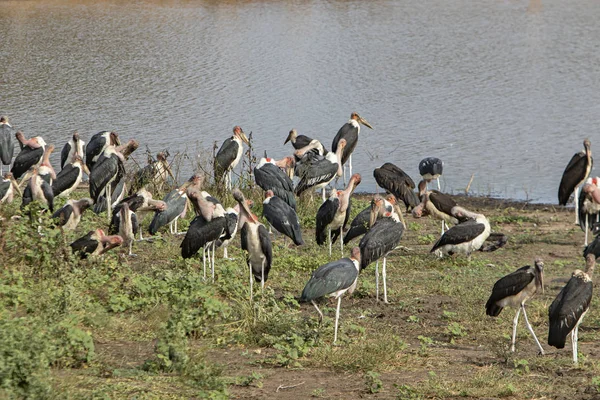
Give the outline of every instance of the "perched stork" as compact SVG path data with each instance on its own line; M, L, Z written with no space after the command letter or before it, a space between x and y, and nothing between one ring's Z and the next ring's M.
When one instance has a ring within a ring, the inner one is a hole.
M54 212L54 196L50 185L39 176L37 168L33 166L31 173L31 177L24 190L21 209L33 201L37 201L46 206L52 212Z
M562 289L550 306L549 309L549 327L548 344L559 349L564 348L567 335L571 333L573 357L573 361L576 365L578 361L577 343L578 337L578 328L588 310L592 299L593 289L592 277L595 264L595 255L589 254L586 258L586 271L575 270L567 284Z
M163 152L159 152L156 156L156 161L150 157L148 165L140 169L135 173L132 184L130 188L130 193L134 193L150 184L154 184L157 188L162 186L167 180L168 175L175 183L175 179L169 165L167 158L167 154Z
M14 160L11 171L15 179L19 179L32 167L37 167L41 163L46 144L42 137L34 137L30 139L25 139L24 135L21 131L17 131L16 137L21 145L21 150Z
M378 218L381 213L380 208L384 206L383 201L374 201L372 205L370 217L370 230L360 239L359 246L361 253L361 271L374 261L377 261L376 266L376 298L379 302L379 265L378 260L383 257L382 273L384 294L384 303L389 303L387 297L387 284L386 261L388 254L392 252L399 244L405 229L405 225L401 213L396 204L389 218Z
M55 148L52 144L46 147L43 155L42 160L38 168L38 173L40 177L49 184L52 185L53 181L57 177L55 171L50 162L50 156Z
M336 315L334 333L334 344L337 340L338 326L341 302L341 296L347 292L350 294L355 290L359 273L359 267L361 260L361 253L359 247L352 248L351 258L344 258L323 265L313 272L310 279L303 290L300 300L302 302L311 302L319 313L319 317L320 323L323 319L323 314L314 300L326 296L330 296L337 299Z
M343 258L344 248L343 231L349 219L351 208L350 198L356 188L361 183L361 178L360 174L354 174L351 178L345 190L334 190L331 195L320 207L316 216L316 241L318 245L322 246L328 237L329 245L329 254L332 255L332 245L340 236L341 252Z
M247 137L240 126L235 126L233 129L233 136L223 142L214 160L214 177L217 184L221 182L224 175L225 177L225 185L227 189L231 189L232 185L232 170L238 165L243 153L243 142L249 145L250 143Z
M121 144L117 133L115 132L102 131L92 136L85 150L85 161L87 166L90 171L92 170L94 165L102 155L105 149L110 145L114 146L118 146Z
M291 142L295 150L301 149L302 148L306 146L313 141L313 139L305 135L298 135L296 129L291 129L293 130L290 130L288 135L284 143L285 145L289 142Z
M291 207L282 199L274 195L273 190L267 190L263 204L263 215L274 229L293 240L295 245L299 246L304 244L298 217L295 210Z
M364 125L369 128L374 129L371 125L357 113L353 112L351 115L350 120L340 128L333 140L331 148L333 152L336 152L341 139L346 139L346 146L343 151L342 156L340 159L343 170L344 182L345 183L345 170L344 166L348 160L349 164L349 175L352 175L352 160L351 156L358 142L358 138L360 131L360 124Z
M379 209L379 213L378 217L390 217L393 211L393 205L389 201L382 198L377 194L371 201L371 204L365 208L353 219L347 232L343 239L345 244L350 241L367 233L370 228L370 217L372 204L376 201L380 201L384 204Z
M468 256L474 251L479 250L490 235L491 228L487 219L483 214L479 214L463 209L457 213L457 219L469 218L463 222L454 226L444 233L433 246L430 252L435 253L442 257L445 255L451 255L455 253L462 253Z
M22 193L20 189L18 184L11 173L7 172L2 180L0 180L0 204L7 204L12 202L14 197L14 193L17 192L22 197Z
M87 209L93 205L93 200L89 198L85 198L78 200L68 200L63 207L56 211L51 217L58 220L58 225L62 227L65 230L74 230L80 222L81 216Z
M451 225L455 225L459 223L459 219L457 217L464 209L458 206L456 202L448 195L436 190L427 190L427 184L426 180L420 181L418 186L419 190L420 202L412 211L413 217L418 218L422 217L425 214L429 214L434 218L442 221L442 234L446 231L445 224Z
M75 154L70 163L66 164L58 174L52 184L53 195L68 198L71 193L78 187L82 180L84 172L89 175L90 172L79 154Z
M492 293L485 306L487 315L494 317L498 316L504 307L511 306L517 309L513 322L512 338L511 345L511 352L515 352L515 347L517 326L520 313L522 310L526 325L540 350L540 354L544 355L544 351L531 326L528 320L525 308L525 303L539 291L543 293L544 289L543 270L544 263L540 258L536 258L533 266L524 266L498 280L493 286Z
M117 183L121 180L125 173L124 166L124 156L112 145L105 149L101 157L99 157L91 170L89 177L89 183L90 197L97 203L101 194L107 199L112 199L113 182ZM112 215L112 201L107 200L107 214L110 222Z
M84 153L85 146L85 142L79 136L79 132L74 132L71 139L63 146L61 153L61 171L65 165L73 160L75 155L79 155L79 157L83 160L85 156L85 151Z
M9 123L7 117L3 116L4 117L0 117L0 174L2 174L2 165L10 165L14 153L13 130L12 126Z
M435 179L437 182L438 191L441 190L439 179L443 172L443 163L441 159L433 157L428 157L420 161L419 166L419 172L425 182L428 183Z
M600 258L600 222L593 225L592 234L595 234L595 238L590 244L585 247L583 254L584 258L585 258L590 254L594 255L596 258Z
M579 224L581 229L585 231L585 244L587 247L588 241L588 232L592 229L592 225L595 222L600 222L600 178L596 177L594 178L588 178L584 184L581 187L578 202ZM591 216L592 224L590 223L590 218Z
M415 184L408 174L394 164L388 162L373 171L373 175L378 185L393 195L398 199L403 201L408 211L409 210L417 206L419 202L414 190L415 188Z
M564 172L559 186L558 195L559 205L566 205L572 193L575 192L575 223L579 225L579 214L578 210L579 204L578 197L578 193L575 189L585 181L590 174L593 164L590 139L585 139L583 143L584 147L584 150L573 155Z
M269 158L261 158L254 170L254 176L256 184L266 191L270 190L278 197L287 203L291 208L296 209L296 201L292 179L281 169L284 168L293 168L295 160L291 157L287 157L279 161Z
M101 229L97 229L89 232L84 236L71 243L70 246L74 254L79 253L80 257L84 259L91 255L102 255L109 250L122 244L123 240L120 236L116 235L109 236L105 235Z
M301 178L294 191L298 197L305 191L312 188L322 188L322 192L323 202L326 198L325 193L325 187L337 176L342 176L342 165L340 161L342 153L346 145L345 139L341 139L339 143L336 152L329 152L324 156L315 155L308 152L311 150L306 148L296 151L295 155L302 157L302 162L297 164L296 169L296 174ZM300 154L303 150L304 154Z
M252 287L254 278L257 282L261 282L261 290L263 289L271 268L272 260L272 244L267 229L261 224L256 216L250 210L244 197L243 193L236 188L233 192L234 199L238 202L240 209L240 219L239 223L242 227L240 233L242 250L247 251L247 256L246 260L250 271L250 299L252 302L253 294Z

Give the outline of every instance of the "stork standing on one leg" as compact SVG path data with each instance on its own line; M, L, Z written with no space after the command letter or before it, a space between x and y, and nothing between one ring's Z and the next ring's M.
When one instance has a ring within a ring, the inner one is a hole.
M352 176L352 154L358 142L358 138L360 131L360 126L361 124L373 130L373 127L357 113L353 112L351 115L350 120L340 128L333 140L331 148L333 152L336 152L339 143L341 139L346 139L346 147L345 147L340 160L343 167L344 184L346 183L345 164L348 160L349 168L349 175Z
M558 195L559 205L566 205L572 193L575 192L575 224L579 224L579 214L578 209L579 205L577 187L585 181L589 175L593 165L590 139L585 139L583 143L584 145L584 150L574 155L573 156L565 169L559 186Z
M86 156L84 151L85 147L85 142L79 136L79 132L74 132L71 139L63 146L61 153L61 161L60 165L62 170L67 163L71 162L75 155L79 155L82 160Z
M588 310L592 299L593 289L592 277L595 264L595 256L589 253L586 259L586 271L575 270L567 284L562 289L550 306L549 309L549 327L548 344L559 349L564 348L567 335L571 333L573 360L574 364L578 364L578 352L577 348L578 334L578 328Z
M315 302L316 299L326 296L330 296L337 299L336 315L334 333L334 342L336 344L341 302L341 298L346 292L352 294L356 286L359 273L359 269L361 258L360 248L356 247L352 249L351 258L344 258L323 265L313 272L302 293L300 300L302 302L306 302L310 301L319 313L319 321L322 322L323 318L323 314Z
M243 142L249 145L250 143L248 138L245 134L240 126L235 126L233 129L233 136L230 138L224 141L215 157L214 164L214 178L216 183L219 184L225 175L225 187L230 190L232 187L232 170L238 165L243 153Z
M2 166L11 164L14 151L13 132L13 128L9 123L7 117L3 116L4 117L0 117L0 176L2 173Z
M487 315L494 317L498 316L504 307L511 306L517 308L517 311L513 321L512 339L510 351L515 352L515 347L518 318L522 310L525 321L527 327L534 339L542 355L544 351L531 326L528 320L525 308L525 302L530 299L533 295L539 291L544 292L543 269L544 264L540 258L536 258L533 266L524 266L498 280L493 286L492 293L485 306Z

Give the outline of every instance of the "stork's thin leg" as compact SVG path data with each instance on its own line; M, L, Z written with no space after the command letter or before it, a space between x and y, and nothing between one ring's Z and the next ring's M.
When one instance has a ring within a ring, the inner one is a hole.
M211 267L212 277L212 281L214 284L215 272L215 259L216 245L214 240L212 243L212 254Z
M341 297L342 296L338 297L338 302L336 312L335 326L334 337L334 341L333 343L335 344L337 340L337 336L338 326L339 317L341 302Z
M384 296L384 302L385 304L389 304L388 300L387 299L387 289L386 276L387 278L386 269L386 258L385 256L383 260L382 273L383 284Z
M145 240L143 239L142 230L141 226L139 227L140 241L141 241Z
M589 245L588 244L588 239L589 221L589 214L586 213L585 230L585 246Z
M178 221L178 217L176 217L174 221L174 233L176 234L178 233L178 229L177 225Z
M379 261L377 260L375 269L376 281L376 300L378 303L379 299Z
M228 249L227 251L228 246L226 244L223 249L223 257L224 259L228 259Z
M250 302L254 301L253 300L253 281L254 279L252 271L252 267L248 262L248 266L250 275Z
M579 198L578 188L576 187L574 191L575 193L575 224L579 224L579 205L578 196Z
M264 291L265 278L264 275L264 270L266 258L263 258L261 265L261 295Z
M573 360L574 364L578 364L578 359L577 340L577 333L578 325L576 325L576 326L571 333Z
M322 189L322 202L325 202L326 200L326 191L324 186Z
M445 222L446 221L442 220L442 226L441 230L442 236L445 232Z
M169 223L169 230L172 235L173 233L173 221Z
M438 191L441 191L441 189L439 177L435 180L437 180L437 183Z
M332 253L332 243L331 234L331 230L332 229L328 228L328 233L329 249L329 254L331 257Z
M106 195L107 207L107 213L109 222L109 224L112 219L112 201L111 184L109 183L106 188L106 192L107 196Z
M203 278L205 282L206 280L206 252L204 247L203 249Z
M319 314L319 323L322 323L324 317L323 314L319 308L314 300L311 300L311 302L314 306Z
M341 247L340 245L341 251L341 256L343 259L344 255L344 247L343 234L342 230L344 229L340 228L340 236L339 234L340 241Z
M524 304L522 304L521 307L522 308L525 321L526 325L528 329L532 335L536 343L540 350L540 354L544 356L545 353L542 347L533 330L533 329L528 320Z
M514 352L515 350L516 336L518 319L521 311L521 308L518 308L514 319L513 322L513 329L511 345L511 352Z
M351 178L352 174L352 153L351 155L350 153L348 162L349 168L349 175ZM346 182L344 182L344 185L346 185Z
M343 184L345 188L346 185L346 165L344 165L342 166L343 178ZM336 180L336 186L337 184L337 178Z

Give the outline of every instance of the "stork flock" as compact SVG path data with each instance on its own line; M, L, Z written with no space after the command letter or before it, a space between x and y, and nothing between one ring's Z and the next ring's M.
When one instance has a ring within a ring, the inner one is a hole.
M10 203L18 193L22 198L22 209L35 200L50 211L60 229L74 231L87 208L99 213L106 211L109 221L109 236L101 229L93 230L71 244L74 253L82 257L99 256L118 246L127 246L131 257L136 234L144 241L139 213L146 211L155 213L147 231L152 237L168 225L171 235L184 235L180 248L183 259L195 257L201 249L205 279L215 279L215 252L223 246L223 257L227 258L227 248L239 230L241 249L246 252L251 302L254 281L263 289L274 263L270 229L280 232L296 246L306 245L297 212L298 200L303 193L321 189L322 203L316 215L315 243L320 246L328 245L330 257L335 243L339 239L341 258L323 265L313 272L301 294L300 301L312 302L322 320L323 314L316 303L319 298L331 296L337 299L334 344L337 340L341 297L354 291L361 272L375 262L376 298L379 302L379 262L382 261L383 302L388 305L387 282L387 257L396 250L411 251L400 245L406 226L402 205L415 219L428 215L441 221L441 235L429 251L439 257L461 254L470 257L474 251L493 251L507 244L506 235L493 233L485 215L462 208L452 197L442 192L439 179L443 172L442 160L432 157L424 158L418 166L422 180L417 184L400 168L388 161L373 171L374 179L387 195L374 194L369 205L350 222L353 193L361 181L361 175L352 171L352 154L357 146L361 125L373 129L367 120L353 112L349 121L342 126L333 139L330 152L320 141L291 130L284 143L292 142L293 154L280 160L262 157L252 170L255 182L265 193L262 216L268 223L268 229L252 211L253 204L233 183L233 172L239 163L249 139L239 125L234 127L232 136L223 142L214 159L213 177L216 187L231 192L235 206L226 208L216 197L203 190L207 176L197 173L181 185L177 185L164 153L160 153L145 167L136 172L131 183L126 180L125 161L139 145L134 139L123 145L115 132L103 131L91 137L87 146L76 132L61 150L61 171L56 175L48 158L54 149L39 136L27 139L21 131L16 132L5 117L0 119L0 165L13 165L0 183L0 203ZM590 304L592 293L592 274L596 259L600 254L600 235L586 247L586 271L577 270L549 308L549 345L564 348L566 335L572 334L573 358L576 363L578 327ZM566 168L559 188L559 204L565 204L575 192L576 220L587 233L600 233L600 178L589 178L592 165L590 142L585 140L584 151L575 155ZM486 306L486 314L496 317L505 306L517 307L510 349L514 351L518 318L521 311L542 355L544 350L534 333L525 313L525 302L543 288L543 260L536 259L534 265L521 268L496 282ZM152 182L165 182L170 177L176 187L159 200L154 200L147 186ZM89 175L89 197L77 200L69 198L82 182L84 174ZM178 232L177 221L186 215L189 203L196 213L186 232ZM57 195L69 199L61 209L54 211L54 199ZM359 237L359 243L345 258L345 245ZM22 151L13 159L13 136L19 143ZM433 179L437 181L437 190L428 188ZM344 188L336 188L341 177Z

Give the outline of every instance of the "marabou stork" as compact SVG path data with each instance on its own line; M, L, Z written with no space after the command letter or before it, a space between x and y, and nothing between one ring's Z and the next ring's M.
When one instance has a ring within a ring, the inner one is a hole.
M0 117L0 176L2 173L2 165L10 165L14 152L13 134L13 130L12 126L8 123L8 118L3 116L4 117Z
M586 180L590 173L593 165L590 139L585 139L583 143L584 147L584 150L573 155L564 172L559 186L558 195L559 205L566 205L572 193L575 192L575 223L579 225L579 215L578 210L579 204L578 197L578 193L575 189Z
M247 137L240 126L235 126L233 129L233 136L230 138L224 141L215 157L214 164L214 175L215 181L218 185L225 175L225 185L227 189L231 189L232 185L232 170L238 165L243 153L243 142L249 145L250 143Z
M326 296L330 296L337 299L336 315L334 333L334 343L336 343L341 302L342 295L346 293L352 294L356 286L359 273L359 267L361 260L361 253L359 247L354 247L351 252L351 257L331 262L321 266L313 272L302 293L300 300L302 302L311 302L319 313L319 321L322 322L323 318L323 314L314 300Z
M402 214L397 205L394 205L394 209L389 218L378 218L381 213L380 208L384 207L383 199L380 198L372 203L370 218L370 230L360 239L359 246L361 253L361 271L374 261L377 261L376 266L376 298L379 302L379 265L378 260L383 257L382 273L384 293L384 303L388 304L387 295L387 282L386 263L387 255L393 251L399 244L405 229L405 225L403 219Z
M345 167L346 160L349 162L349 175L352 175L352 154L358 142L358 138L360 130L360 123L371 129L374 129L370 124L357 113L353 112L351 115L350 120L340 128L333 140L331 148L333 152L336 152L341 139L346 139L346 146L343 151L342 156L340 159L343 170L344 184L346 180Z
M177 220L181 217L185 217L187 209L187 202L188 198L186 192L187 187L191 184L191 180L180 187L171 191L162 199L166 206L164 210L156 212L149 227L149 231L150 235L155 235L161 227L169 224L170 232L172 234L178 234L177 229Z
M419 218L425 214L429 214L434 218L442 221L442 235L445 231L445 224L450 224L455 225L459 223L457 216L462 209L450 196L436 190L427 190L427 184L426 180L420 181L418 186L419 190L420 202L412 211L413 217Z
M296 208L296 201L292 179L281 169L284 168L293 168L295 160L291 157L287 157L279 161L269 158L261 158L254 170L254 176L256 184L266 191L271 190L278 197L284 201L295 210Z
M540 350L540 354L544 355L544 351L531 326L528 320L525 308L525 303L539 291L543 293L544 289L543 270L544 263L540 258L536 258L533 266L524 266L498 280L494 285L490 296L485 306L487 315L494 317L498 316L504 307L511 306L517 309L513 322L512 338L510 351L514 353L516 338L517 326L520 313L522 310L526 325Z
M84 159L85 155L85 142L79 136L79 132L74 132L71 139L63 146L61 153L61 171L67 163L74 159L74 155L79 155L82 160Z
M398 199L403 201L407 209L410 210L418 205L419 201L414 191L415 187L415 184L408 174L394 164L388 162L373 171L373 175L378 185L393 195Z
M576 365L578 361L577 343L578 337L578 328L588 310L592 299L593 289L592 277L595 264L595 255L589 254L586 258L586 271L575 270L567 284L562 289L550 306L549 309L549 327L548 344L559 349L564 348L567 335L571 333L573 357L573 361Z
M125 198L126 190L127 192L125 179L121 179L117 182L116 180L112 182L111 189L111 210L121 201ZM93 210L95 214L99 214L106 211L108 207L108 203L105 195L100 195L94 205Z
M361 178L360 174L353 174L345 190L334 190L331 195L320 207L316 216L316 241L318 245L322 246L328 237L329 245L329 254L332 255L332 245L339 236L340 240L341 255L344 256L344 248L343 231L349 219L351 211L351 205L350 198L356 188L361 183Z
M381 200L384 205L379 208L379 213L378 217L390 217L393 211L393 204L377 195L371 200L371 204L362 210L353 220L350 225L350 227L344 237L344 243L347 243L351 240L367 233L370 228L370 218L372 202Z
M587 247L588 241L588 232L592 229L592 225L590 223L590 216L593 224L595 222L600 222L600 178L596 177L594 178L588 178L585 183L581 186L578 200L579 202L578 210L579 216L579 225L585 232L585 244Z
M113 182L118 183L123 177L125 173L124 166L124 156L113 145L109 145L104 151L94 164L89 176L89 184L90 196L97 204L101 195L108 199L112 199ZM107 206L107 213L109 220L112 218L112 201L106 200Z
M443 172L443 163L441 159L433 157L428 157L420 161L419 166L419 172L423 179L428 183L435 179L437 182L438 191L441 190L439 179Z
M337 176L342 176L342 165L340 161L342 153L346 145L345 139L341 139L338 145L336 152L329 152L324 156L317 155L309 153L310 149L305 148L301 150L296 151L295 155L301 157L303 161L296 164L296 175L301 178L295 189L296 196L300 196L305 191L312 188L322 188L322 192L323 202L326 198L325 193L325 187ZM303 150L304 154L300 154Z
M58 220L58 225L62 227L65 230L74 230L80 222L81 216L84 212L86 210L93 205L93 200L89 198L83 198L79 200L68 200L63 207L56 211L51 217Z
M302 159L308 155L312 155L325 156L328 152L324 147L322 143L315 138L305 145L305 146L297 148L294 153L294 160L299 163Z
M54 212L54 196L50 185L39 176L37 167L33 167L31 171L31 177L26 186L23 192L22 204L21 208L23 208L33 201L38 201L49 208L50 212Z
M42 160L38 168L38 172L39 176L49 184L52 185L53 181L57 177L55 171L50 162L50 155L55 149L54 145L51 144L46 147L43 155Z
M600 223L597 223L593 225L592 234L596 235L595 239L588 245L585 248L583 254L584 258L585 258L590 254L594 255L597 259L598 258L600 257Z
M109 145L116 146L121 145L120 140L117 133L115 132L102 131L92 136L85 150L85 161L87 166L90 171L92 170L94 165L102 155L104 151Z
M82 180L84 171L89 176L90 172L79 154L75 154L72 159L72 162L66 164L58 174L52 184L52 188L54 196L67 197L78 187Z
M0 204L7 204L13 201L15 190L22 197L22 193L20 189L18 184L11 173L7 172L2 180L0 180Z
M234 238L238 228L239 214L239 206L237 205L233 208L230 207L225 210L225 216L227 224L227 230L228 234L218 239L215 243L216 248L223 247L223 258L228 260L228 245L232 242Z
M239 189L235 189L232 194L234 198L238 203L240 207L240 219L239 223L242 227L240 233L242 250L247 252L246 260L249 267L250 275L250 299L252 302L253 296L253 279L261 283L261 290L263 290L272 264L272 244L267 229L261 224L256 216L250 210L245 199L243 194Z
M167 176L170 176L174 183L175 179L169 165L167 158L167 154L163 152L159 152L156 156L156 160L149 157L148 165L136 171L130 189L130 193L135 193L140 189L147 186L149 184L154 184L155 187L160 188L167 180Z
M21 145L21 150L14 160L11 171L16 180L20 178L32 167L37 167L41 162L44 152L46 144L42 137L34 137L30 139L25 139L24 135L21 131L17 131L16 137Z
M122 202L118 207L113 214L109 233L114 234L118 234L123 240L123 245L129 247L129 256L137 256L132 253L132 247L135 240L135 236L140 229L138 219L136 213L130 209L128 202Z
M90 232L72 243L70 245L74 254L79 253L81 258L84 259L91 255L102 255L109 250L122 244L123 240L120 236L116 235L109 236L105 235L101 228Z
M435 253L442 257L445 255L451 255L455 253L464 253L470 258L470 254L474 251L479 250L490 235L490 227L489 222L484 215L462 209L455 214L459 220L468 219L452 227L441 236L431 249L430 253Z
M295 210L291 207L282 199L274 195L273 190L267 190L265 194L265 199L263 202L263 215L274 229L293 240L295 245L299 246L304 244L298 217Z
M113 210L111 224L109 229L109 233L114 234L118 233L125 240L124 245L130 245L128 239L132 232L140 234L140 240L143 240L142 229L140 225L141 217L141 213L147 211L164 211L167 206L165 202L153 199L152 194L145 189L140 189L137 193L126 198L119 202ZM134 213L126 223L132 226L124 226L119 222L132 213ZM129 212L122 216L121 211L124 204L128 206Z
M301 149L302 148L306 146L313 141L313 139L305 135L298 135L296 129L291 129L293 130L290 130L288 135L284 143L285 145L289 142L291 142L295 150Z

